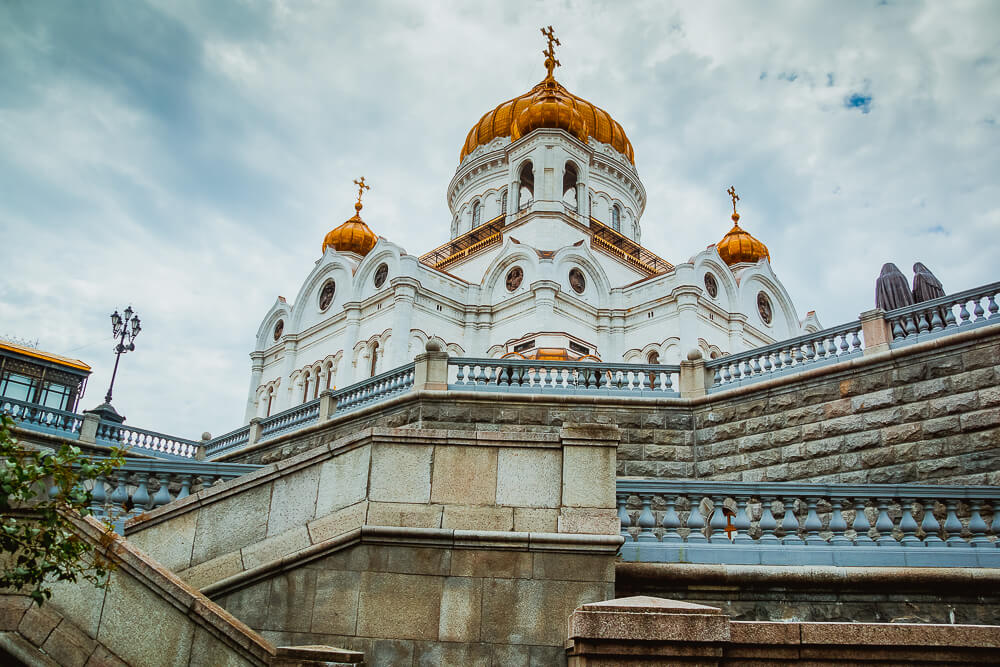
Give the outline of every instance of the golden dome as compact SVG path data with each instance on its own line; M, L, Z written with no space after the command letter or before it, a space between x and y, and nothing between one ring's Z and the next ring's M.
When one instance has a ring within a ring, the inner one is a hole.
M325 254L327 247L332 247L339 252L351 252L363 256L372 250L377 243L378 237L365 222L361 221L360 214L363 205L358 201L355 205L356 212L354 216L326 234L323 243L322 250Z
M716 246L720 257L730 266L739 263L755 263L764 258L770 260L769 251L763 243L741 228L738 223L739 213L735 213L731 216L734 223L733 227Z
M634 153L633 148L622 127L605 111L569 92L550 75L525 94L502 103L484 115L470 131L460 153L460 161L479 146L484 145L496 138L510 136L513 141L540 127L564 129L586 143L588 137L610 145L634 164Z

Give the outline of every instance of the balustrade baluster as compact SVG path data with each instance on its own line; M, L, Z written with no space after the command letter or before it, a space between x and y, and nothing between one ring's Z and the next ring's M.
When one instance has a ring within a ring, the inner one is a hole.
M831 516L829 524L829 529L832 533L830 541L831 545L840 546L848 545L850 541L846 536L847 525L843 513L844 497L831 497Z
M133 512L140 513L148 508L151 498L148 492L147 486L148 474L143 472L137 472L136 476L138 484L137 488L132 495Z
M971 546L976 547L993 546L986 534L988 527L980 515L981 503L978 499L971 501L971 512L969 524L969 528L971 535Z
M1000 309L996 301L995 295L989 293L988 297L988 311L990 314L988 319L992 319L997 316Z
M869 534L870 528L870 524L865 513L867 502L867 498L855 498L854 504L856 512L852 527L855 532L855 539L854 541L856 546L873 546L873 541Z
M804 530L806 534L805 543L811 545L826 544L826 541L820 537L819 532L822 527L822 523L817 514L816 508L819 498L814 496L811 496L806 498L807 504L807 516L803 526Z
M950 547L966 547L971 546L961 537L962 529L962 525L957 516L957 499L946 499L947 514L944 528L947 534L946 544Z
M875 526L878 533L878 537L876 541L879 546L894 546L898 544L892 533L894 524L888 513L888 505L892 499L888 498L877 498L879 513L877 517Z
M763 373L767 373L771 371L772 367L770 360L770 354L764 354L761 358L761 370Z
M179 476L181 487L175 499L179 500L190 495L190 489L192 482L192 476L188 474L183 474Z
M900 528L903 534L901 541L902 546L920 546L922 543L916 536L918 525L912 515L912 507L915 499L911 498L901 498L901 505L902 515L900 523Z
M836 357L837 353L837 349L835 343L834 337L828 337L824 340L825 348L826 346L827 357Z
M967 302L963 300L960 304L960 311L959 315L961 322L960 326L962 326L970 324L970 315L967 308Z
M636 541L643 542L656 542L657 539L653 529L656 525L655 518L651 510L651 497L647 495L641 498L642 505L642 509L638 517L637 525L641 528Z
M715 374L714 372L713 382L712 386L714 387L719 386L722 382L722 370L725 366L720 366L715 368Z
M941 546L945 545L939 534L941 527L934 514L936 503L935 499L925 499L923 502L923 518L921 522L921 528L925 534L923 542L924 546Z
M927 333L930 329L930 325L926 317L926 311L919 311L919 316L917 322L917 329L919 333Z
M987 319L983 316L985 312L981 304L981 297L974 297L973 301L975 305L973 313L975 316L975 322L979 322Z
M158 473L156 477L159 483L159 488L152 499L152 507L155 508L169 503L172 499L169 492L169 474L165 473Z
M993 514L993 519L991 525L991 531L995 538L996 538L993 545L1000 549L1000 502L999 504L995 498L991 502Z
M631 525L631 519L627 509L628 494L621 494L617 496L618 502L618 518L620 522L620 534L625 538L626 542L631 540L631 536L628 529Z
M460 363L456 365L457 372L456 373L456 385L465 385L465 369L468 365L464 363Z
M708 541L702 530L705 525L700 509L701 496L697 494L689 497L690 503L690 510L686 526L691 530L686 540L690 543L703 543Z
M734 544L747 544L752 542L749 532L751 523L747 509L747 505L750 499L749 495L738 495L735 499L737 506L737 511L733 521L734 530L733 541Z
M760 367L756 356L750 358L749 362L750 370L750 375L752 376L760 374Z
M672 374L668 372L663 372L664 380L665 391L672 391L673 381Z
M847 334L845 333L839 335L839 353L842 355L849 353L850 347L847 341Z
M811 342L807 342L803 344L803 350L806 362L812 362L816 355L813 346Z
M936 332L944 328L944 322L941 317L940 312L938 308L934 308L932 311L931 322L931 330Z
M802 345L796 345L793 351L793 358L796 365L802 364L804 361L804 357L802 347Z
M712 497L713 506L713 511L710 520L709 526L711 530L711 535L709 541L712 543L730 543L728 535L726 531L727 521L724 510L724 496L718 495Z
M665 498L667 509L660 524L664 529L662 541L666 543L679 543L684 541L678 531L681 524L679 516L675 508L677 501L677 497L667 496Z
M782 500L784 507L784 517L782 521L782 528L785 534L782 540L782 544L789 545L803 545L803 541L798 535L799 522L793 511L794 503L795 498L783 498Z
M777 527L777 523L772 512L772 506L775 499L770 496L761 496L762 513L759 524L762 533L759 540L760 544L777 544L781 542L775 533Z
M116 486L111 495L111 506L112 510L111 515L111 519L117 519L119 515L123 514L128 501L128 494L126 484L127 473L124 471L119 471L115 476L116 482Z
M904 324L907 337L914 335L918 333L918 329L916 323L916 318L912 314L908 314L904 316Z
M105 488L105 478L102 474L94 478L94 485L91 491L91 499L89 507L92 513L98 517L102 517L106 515L105 506L107 502L107 496Z
M862 344L859 338L857 329L852 332L851 349L852 353L861 349Z
M945 328L957 326L957 322L954 313L954 303L950 303L945 308Z

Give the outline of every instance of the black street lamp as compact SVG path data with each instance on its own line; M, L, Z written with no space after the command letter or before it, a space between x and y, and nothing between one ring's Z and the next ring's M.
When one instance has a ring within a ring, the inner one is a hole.
M123 418L111 405L113 387L121 355L135 350L134 340L141 330L140 320L129 305L121 315L116 311L110 316L113 330L113 338L118 341L114 349L116 356L114 368L109 388L105 396L105 403L88 412L96 413L103 419L119 423L125 422Z

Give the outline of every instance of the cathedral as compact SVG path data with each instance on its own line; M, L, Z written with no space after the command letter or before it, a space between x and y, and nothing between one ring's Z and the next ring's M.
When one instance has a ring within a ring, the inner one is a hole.
M292 304L280 296L265 315L256 336L246 418L269 416L317 397L321 390L349 385L411 361L432 340L453 356L656 364L675 364L697 347L705 358L716 358L821 329L813 311L800 319L789 295L772 269L768 247L740 226L735 189L728 190L733 202L732 227L718 242L674 265L641 245L646 192L638 173L633 147L622 126L604 110L566 90L555 78L557 39L545 30L545 78L530 90L491 109L473 125L460 149L459 164L445 194L452 215L448 242L417 256L379 235L361 216L365 179L359 179L355 215L325 235L319 256Z

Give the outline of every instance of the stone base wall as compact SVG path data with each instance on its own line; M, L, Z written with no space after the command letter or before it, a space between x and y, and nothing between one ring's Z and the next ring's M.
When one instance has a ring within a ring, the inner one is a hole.
M215 598L218 603L271 641L280 644L332 644L363 652L370 665L453 665L509 667L564 664L565 621L578 605L614 597L614 562L610 554L574 554L534 550L470 549L361 544Z
M746 481L808 481L834 483L920 482L1000 485L1000 326L990 326L940 339L693 399L624 399L607 397L423 391L400 397L299 434L292 434L228 458L233 461L255 463L276 461L368 426L555 433L566 424L591 423L614 425L621 430L615 470L619 476L686 478Z
M645 563L618 563L616 567L616 597L653 596L718 607L734 620L749 621L858 622L897 622L1000 625L1000 571L970 568L902 568L783 567Z

